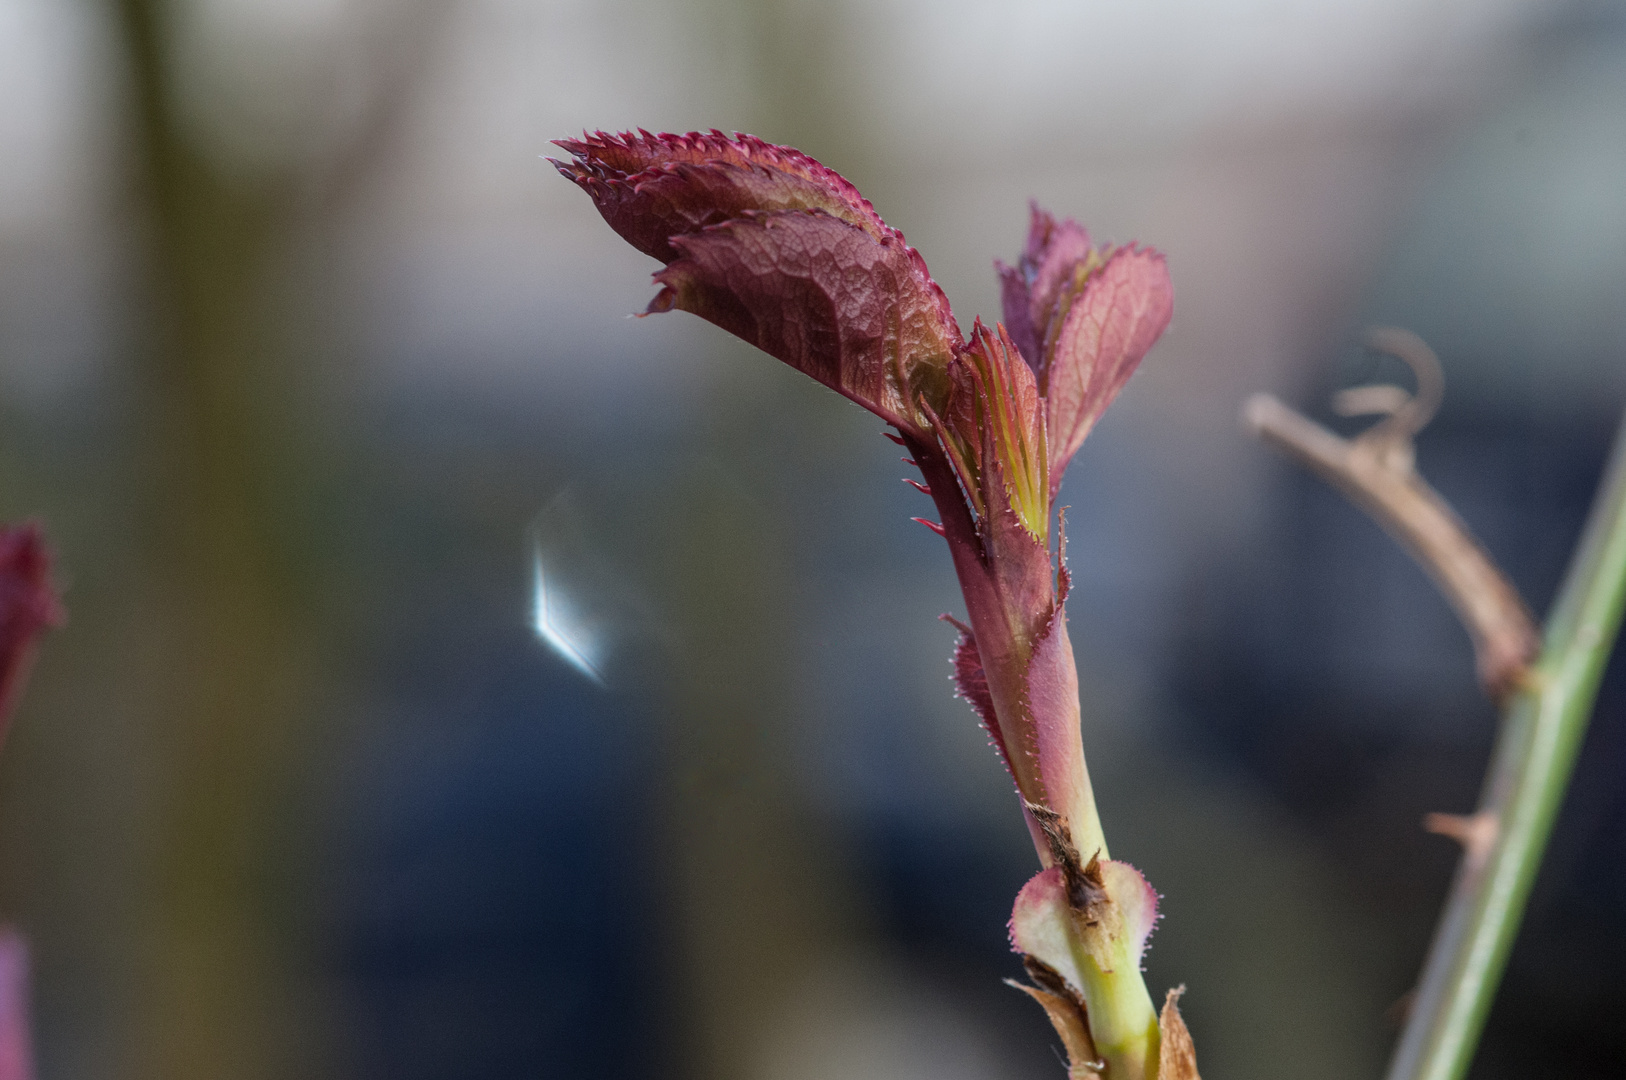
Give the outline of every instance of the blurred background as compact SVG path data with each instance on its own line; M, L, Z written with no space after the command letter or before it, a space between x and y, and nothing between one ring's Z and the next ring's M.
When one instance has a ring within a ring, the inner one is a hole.
M1373 321L1413 328L1441 353L1449 391L1419 460L1541 612L1555 592L1626 395L1626 17L1618 5L1527 0L1094 0L0 0L0 518L40 517L56 546L71 623L50 638L0 764L0 913L32 938L42 1080L257 1080L270 1077L1023 1080L1063 1074L1045 1018L998 980L1019 974L1003 924L1034 859L1003 769L946 679L958 596L942 542L907 519L926 510L871 416L694 318L639 319L653 268L540 158L581 128L738 129L802 148L850 177L922 252L965 323L999 310L991 259L1019 253L1031 196L1112 241L1142 240L1168 253L1178 294L1174 324L1073 466L1065 487L1087 746L1112 844L1165 894L1147 968L1154 991L1187 982L1186 1012L1209 1080L1378 1076L1457 854L1420 817L1471 808L1496 718L1474 686L1468 640L1419 571L1361 515L1240 432L1240 400L1267 389L1322 418L1335 388L1399 374L1349 344ZM1626 666L1618 654L1473 1076L1616 1077L1626 1054Z

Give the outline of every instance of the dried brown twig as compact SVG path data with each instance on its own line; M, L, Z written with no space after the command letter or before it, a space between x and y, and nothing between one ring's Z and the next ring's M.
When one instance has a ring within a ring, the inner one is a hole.
M1416 396L1393 387L1364 387L1339 394L1334 405L1347 415L1387 414L1387 418L1353 440L1342 440L1266 394L1248 400L1243 415L1252 429L1336 485L1393 533L1436 580L1467 626L1475 644L1481 681L1503 707L1500 731L1477 811L1473 815L1430 814L1424 828L1461 842L1464 854L1415 992L1406 998L1409 1014L1387 1080L1461 1080L1467 1073L1582 742L1603 673L1626 609L1626 421L1622 424L1609 467L1562 589L1548 619L1543 642L1518 595L1448 506L1415 473L1411 440L1433 414L1444 388L1437 360L1415 335L1395 329L1369 331L1368 345L1406 361L1418 377Z
M1436 355L1414 334L1397 328L1372 328L1365 339L1369 348L1404 360L1416 375L1418 389L1415 396L1393 385L1367 386L1344 391L1334 398L1334 409L1347 416L1382 414L1384 418L1353 439L1343 439L1267 393L1254 395L1245 403L1242 417L1251 430L1333 484L1393 535L1434 579L1469 631L1474 644L1479 678L1488 693L1499 702L1521 684L1539 647L1539 634L1524 601L1447 503L1416 472L1413 438L1431 420L1443 397L1443 377Z

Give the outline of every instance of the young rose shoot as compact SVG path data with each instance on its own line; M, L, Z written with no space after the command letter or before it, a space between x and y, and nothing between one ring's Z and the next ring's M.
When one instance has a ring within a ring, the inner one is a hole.
M1164 258L1150 248L1097 246L1083 228L1033 207L1027 244L1015 267L999 265L1005 322L964 333L922 258L847 180L803 153L746 135L599 133L557 142L572 158L554 165L588 194L609 225L633 246L662 262L648 314L680 309L699 315L867 408L895 429L940 517L925 523L947 541L967 608L953 660L957 687L987 728L1011 773L1043 869L1017 897L1009 931L1036 985L1024 988L1043 1005L1068 1049L1072 1076L1104 1075L1111 1080L1177 1080L1196 1076L1189 1040L1171 997L1159 1019L1140 973L1141 954L1156 917L1156 896L1135 868L1109 858L1084 760L1076 669L1066 627L1067 571L1053 505L1069 460L1170 321L1173 293Z

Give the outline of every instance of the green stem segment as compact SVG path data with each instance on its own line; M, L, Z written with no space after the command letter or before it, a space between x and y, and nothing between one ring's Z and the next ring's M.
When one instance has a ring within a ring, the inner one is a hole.
M1088 1006L1089 1027L1098 1052L1106 1065L1105 1076L1111 1080L1155 1080L1159 1055L1160 1035L1157 1011L1149 995L1139 964L1139 956L1127 957L1111 971L1103 971L1093 959L1086 957L1080 962L1085 981L1083 990Z
M1577 756L1626 603L1626 426L1624 422L1612 453L1611 462L1567 578L1550 617L1541 654L1527 685L1509 701L1480 806L1480 820L1494 825L1493 839L1481 850L1469 845L1427 960L1414 1006L1386 1080L1460 1080L1466 1074L1504 968Z

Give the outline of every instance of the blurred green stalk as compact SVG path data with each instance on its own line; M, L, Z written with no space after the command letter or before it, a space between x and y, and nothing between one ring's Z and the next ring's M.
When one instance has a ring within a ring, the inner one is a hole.
M300 217L301 165L294 159L251 173L236 169L189 126L175 40L189 13L164 0L117 0L111 6L122 46L129 134L129 190L142 241L134 284L146 317L130 347L138 403L127 465L143 509L128 542L139 558L143 634L156 642L137 705L163 748L163 801L155 806L134 945L140 968L140 994L118 1051L120 1073L138 1080L256 1080L313 1073L322 1043L298 1018L299 941L273 890L286 886L302 839L289 836L284 787L299 761L301 731L323 653L312 566L292 543L302 527L299 509L316 473L298 409L309 392L282 329L288 312L278 305L284 259Z
M1416 1000L1388 1074L1388 1080L1461 1080L1469 1068L1506 963L1583 738L1626 605L1626 423L1622 421L1609 466L1565 582L1548 621L1542 652L1526 685L1509 700L1477 818L1496 827L1482 851L1469 843L1424 969Z

